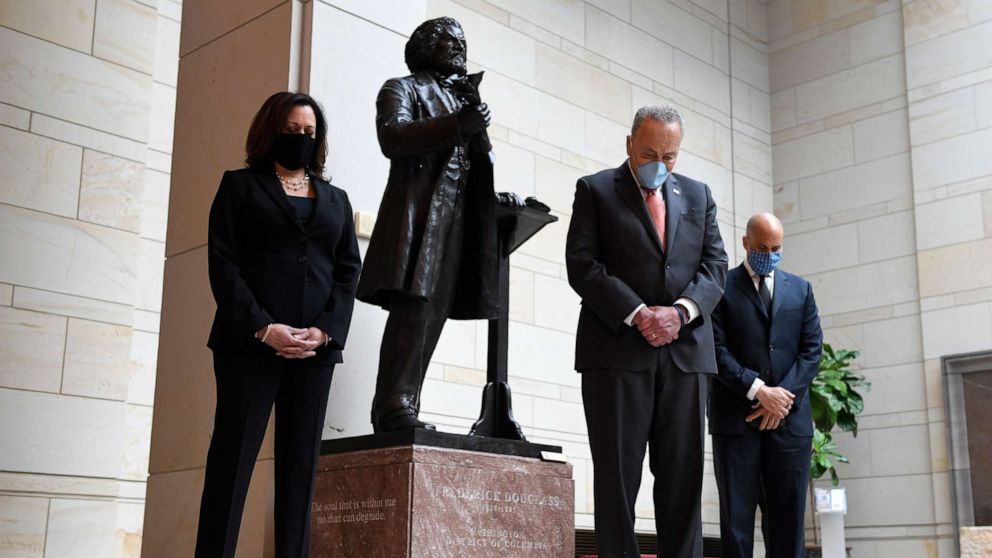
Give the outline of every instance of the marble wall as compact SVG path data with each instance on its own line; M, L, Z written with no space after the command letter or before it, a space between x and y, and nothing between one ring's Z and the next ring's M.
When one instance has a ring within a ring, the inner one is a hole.
M858 363L872 383L858 437L835 436L852 463L838 468L850 496L847 535L857 557L952 556L956 553L946 439L940 356L990 348L992 341L988 263L991 173L985 154L992 59L987 56L992 35L992 13L987 2L962 0L859 0L855 1L773 0L768 3L769 47L775 208L787 225L784 266L813 280L829 343L862 351Z
M917 264L921 307L922 355L925 371L936 523L941 534L950 531L943 524L953 521L953 504L949 502L950 482L945 405L940 359L944 356L992 348L992 268L988 268L992 251L992 165L987 155L992 131L992 26L992 4L978 0L917 0L903 4L907 91L916 232Z
M0 555L23 557L60 556L138 556L140 552L153 401L172 141L172 131L181 4L176 0L4 0L0 2L0 168L0 448Z

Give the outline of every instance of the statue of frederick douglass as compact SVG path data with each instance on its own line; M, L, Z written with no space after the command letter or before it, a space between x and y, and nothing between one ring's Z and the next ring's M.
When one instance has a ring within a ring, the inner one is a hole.
M380 432L412 428L435 428L419 420L420 394L427 367L447 319L491 319L496 317L496 273L497 251L491 147L486 130L490 122L489 110L477 91L482 74L467 75L465 38L458 21L444 17L423 22L412 34L405 48L405 61L412 75L387 80L377 98L376 128L381 150L391 161L390 172L359 283L358 298L390 312L383 334L372 416L374 431Z

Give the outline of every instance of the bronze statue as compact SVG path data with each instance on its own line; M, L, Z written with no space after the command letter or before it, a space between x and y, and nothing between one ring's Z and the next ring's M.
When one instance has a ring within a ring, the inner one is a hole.
M381 150L391 161L390 172L359 283L358 298L390 312L383 335L375 396L372 407L372 425L376 432L435 427L419 420L420 394L427 367L447 319L495 319L497 299L496 282L497 247L491 146L486 131L490 121L489 110L477 91L482 74L467 75L465 39L460 25L455 19L444 17L423 22L413 33L405 47L405 59L411 75L386 81L377 98L376 128Z

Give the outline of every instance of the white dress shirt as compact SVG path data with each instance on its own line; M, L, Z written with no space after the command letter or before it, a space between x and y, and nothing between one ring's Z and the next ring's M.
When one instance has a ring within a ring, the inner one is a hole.
M762 280L760 276L754 272L745 256L744 265L750 276L753 284L756 290L760 291L759 281ZM765 382L759 378L756 378L753 383L747 394L748 400L754 400L759 389L765 385ZM768 289L770 297L774 297L774 270L765 279L765 285Z

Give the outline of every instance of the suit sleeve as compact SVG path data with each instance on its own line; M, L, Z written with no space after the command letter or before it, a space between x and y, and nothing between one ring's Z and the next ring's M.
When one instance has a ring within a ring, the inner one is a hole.
M585 305L589 308L616 332L625 326L624 319L643 301L626 283L609 273L606 267L600 260L600 250L599 227L595 200L590 187L584 179L580 179L577 184L572 214L566 241L566 265L569 283Z
M717 208L710 191L709 187L704 185L706 196L706 205L705 226L700 263L694 278L680 294L678 298L686 298L695 303L702 316L708 315L712 313L722 298L727 271L728 259L716 219ZM697 327L706 322L701 319L696 319L689 323L686 327Z
M386 82L380 90L376 102L377 115L376 122L378 138L381 150L386 157L391 158L421 154L465 145L459 129L457 112L437 117L414 119L413 110L414 104L418 102L414 94L402 79L391 79Z
M346 210L343 221L342 232L334 251L335 259L333 267L332 290L325 309L315 320L314 326L319 328L330 337L329 345L339 350L344 349L352 317L361 263L354 223L353 212L346 194L342 193Z
M758 373L740 364L728 348L726 324L725 320L726 304L721 301L711 315L714 335L714 344L718 370L717 380L735 393L745 398L755 380L759 377Z
M796 397L797 402L802 400L805 396L811 383L818 373L823 337L811 284L807 283L803 319L801 328L799 350L796 360L778 385L793 393Z
M210 209L208 225L208 271L211 288L220 313L228 323L234 324L238 331L245 335L251 335L274 321L267 311L260 307L254 295L240 273L241 253L244 247L240 245L238 230L240 215L240 195L235 176L226 171Z

